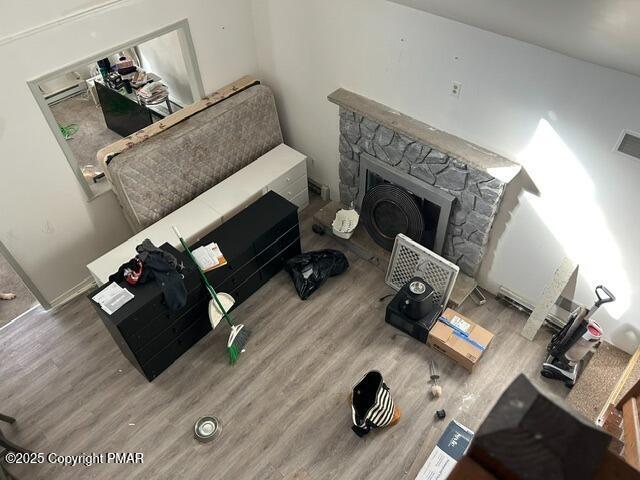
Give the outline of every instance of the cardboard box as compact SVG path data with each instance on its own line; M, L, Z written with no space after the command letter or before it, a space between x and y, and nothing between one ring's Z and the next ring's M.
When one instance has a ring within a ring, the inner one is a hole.
M415 480L443 480L447 479L457 463L465 454L474 436L474 432L455 421L451 421L440 438L437 444L418 474Z
M427 342L431 347L452 359L471 372L492 340L494 335L488 331L452 309L447 309L429 332Z

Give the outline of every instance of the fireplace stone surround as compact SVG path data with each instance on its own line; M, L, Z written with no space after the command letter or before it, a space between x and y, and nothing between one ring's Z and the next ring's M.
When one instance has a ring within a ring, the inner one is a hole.
M402 114L374 101L343 89L339 89L327 98L339 106L340 124L339 153L340 200L346 205L355 204L359 194L360 182L360 162L362 157L370 156L455 197L449 220L443 248L443 256L458 265L464 273L473 277L477 272L484 256L490 232L504 194L505 187L519 173L520 165L478 146Z

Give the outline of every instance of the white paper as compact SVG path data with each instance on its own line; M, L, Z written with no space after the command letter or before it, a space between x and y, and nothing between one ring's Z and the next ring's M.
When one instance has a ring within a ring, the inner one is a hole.
M432 452L424 465L418 474L415 480L443 480L447 478L457 463L453 458L448 455L438 447L436 446Z
M100 303L114 296L119 294L122 289L120 286L112 282L104 289L93 297L92 298L95 302Z
M198 248L192 252L195 259L197 263L202 270L208 270L216 266L220 263L219 258L223 256L217 244L213 243L208 245L204 246Z
M111 283L103 290L94 296L92 299L99 304L104 311L108 314L111 315L129 301L134 298L134 295L126 289L121 287L115 283Z

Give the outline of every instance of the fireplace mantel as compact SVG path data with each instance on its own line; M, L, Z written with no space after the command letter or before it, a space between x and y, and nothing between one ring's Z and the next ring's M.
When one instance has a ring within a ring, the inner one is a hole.
M509 183L519 172L522 166L506 158L456 136L435 128L425 123L412 118L388 107L365 97L341 88L327 96L329 101L347 110L371 119L377 123L420 143L428 145L445 154L488 174L504 183Z

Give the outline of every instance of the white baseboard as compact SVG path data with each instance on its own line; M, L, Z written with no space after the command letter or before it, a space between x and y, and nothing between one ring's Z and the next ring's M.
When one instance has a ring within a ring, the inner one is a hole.
M50 303L50 309L56 309L62 306L81 295L82 295L89 291L90 289L95 288L96 284L92 277L88 277L78 284L57 297Z

